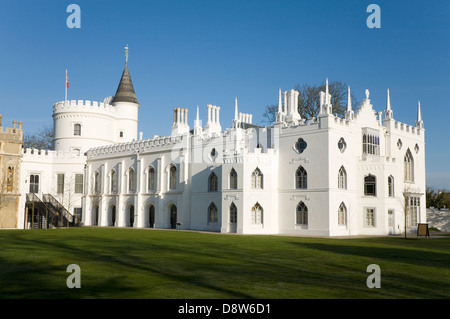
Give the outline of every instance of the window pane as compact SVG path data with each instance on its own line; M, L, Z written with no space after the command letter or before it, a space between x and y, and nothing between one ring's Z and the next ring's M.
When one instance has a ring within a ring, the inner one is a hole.
M237 189L237 174L235 170L233 168L230 173L230 189Z
M155 188L155 172L154 168L151 168L149 174L149 188L150 190L154 190Z
M80 136L81 134L81 125L79 124L75 124L74 127L74 135L76 136Z
M64 174L58 174L57 177L57 193L60 194L64 193Z
M369 175L364 178L364 194L370 196L376 196L376 180L375 176Z
M374 209L366 209L366 226L374 226Z
M76 174L75 177L75 193L79 194L83 193L83 174Z

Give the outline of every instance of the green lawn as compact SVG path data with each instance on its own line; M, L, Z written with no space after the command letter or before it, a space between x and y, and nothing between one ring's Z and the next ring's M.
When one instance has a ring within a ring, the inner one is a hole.
M285 299L308 298L450 298L450 238L373 238L335 239L280 236L250 236L147 229L76 228L72 229L37 230L0 230L0 298L228 298L280 298ZM81 269L81 289L68 289L65 281L69 275L66 271L68 264L78 264ZM368 264L378 264L381 269L381 289L368 289L365 281L369 275L366 271Z

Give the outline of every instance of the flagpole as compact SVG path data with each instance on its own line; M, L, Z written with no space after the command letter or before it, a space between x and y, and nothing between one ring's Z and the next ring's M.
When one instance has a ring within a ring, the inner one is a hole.
M68 72L66 68L66 76L65 91L65 101L67 101L67 95L68 79Z

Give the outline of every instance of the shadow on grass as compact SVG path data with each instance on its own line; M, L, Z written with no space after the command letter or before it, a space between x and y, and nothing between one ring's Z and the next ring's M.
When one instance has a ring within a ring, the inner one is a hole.
M450 264L448 254L416 250L413 241L409 249L395 248L395 243L391 240L375 242L353 241L333 241L313 239L264 237L226 236L180 232L147 231L115 229L76 230L16 232L0 238L3 244L0 250L0 298L190 298L377 298L439 298L448 297L447 278L440 282L436 274L428 276L407 269L411 265L415 266L434 267L446 274ZM382 290L368 289L366 285L366 268L369 263L379 263L382 268ZM81 289L67 289L66 284L66 267L73 263L81 265Z
M381 269L382 292L386 297L401 298L450 298L450 254L447 252L440 253L421 250L420 249L414 250L409 247L404 248L382 247L376 247L376 243L372 243L372 246L353 245L337 244L316 243L310 242L305 243L297 242L293 242L292 244L296 246L326 253L327 254L332 254L343 261L347 260L348 262L341 262L340 269L352 271L359 267L361 272L365 272L368 265L373 264L378 264ZM372 273L365 273L366 278ZM364 245L370 245L369 242ZM328 262L324 260L325 265Z
M161 297L189 298L196 293L197 288L202 290L205 297L208 292L213 295L229 298L252 298L252 296L241 292L219 286L214 284L212 278L207 278L200 272L190 272L183 269L208 269L209 264L205 258L188 258L202 255L193 247L183 246L183 248L168 245L161 242L130 242L129 238L124 240L109 238L105 241L95 236L83 236L69 239L59 238L48 238L42 239L38 237L30 238L16 234L8 239L8 246L23 247L26 252L23 262L13 262L4 257L0 257L0 281L3 285L0 289L0 298L118 298L129 298L161 298L157 295L149 295L153 283L137 282L128 278L138 274L145 281L147 275L157 279L157 283L167 287L168 291ZM80 264L82 289L69 289L66 285L66 279L71 274L66 272L66 268L71 263ZM85 269L97 269L99 267L110 274L96 274ZM51 252L48 258L37 262L33 261L37 256L45 254Z

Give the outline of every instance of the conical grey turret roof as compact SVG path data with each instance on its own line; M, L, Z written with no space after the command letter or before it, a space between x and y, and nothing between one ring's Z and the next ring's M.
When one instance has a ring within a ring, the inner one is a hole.
M139 104L135 93L131 78L129 72L128 65L126 62L125 66L120 82L115 95L112 102L113 104L116 102L127 102L132 103Z

